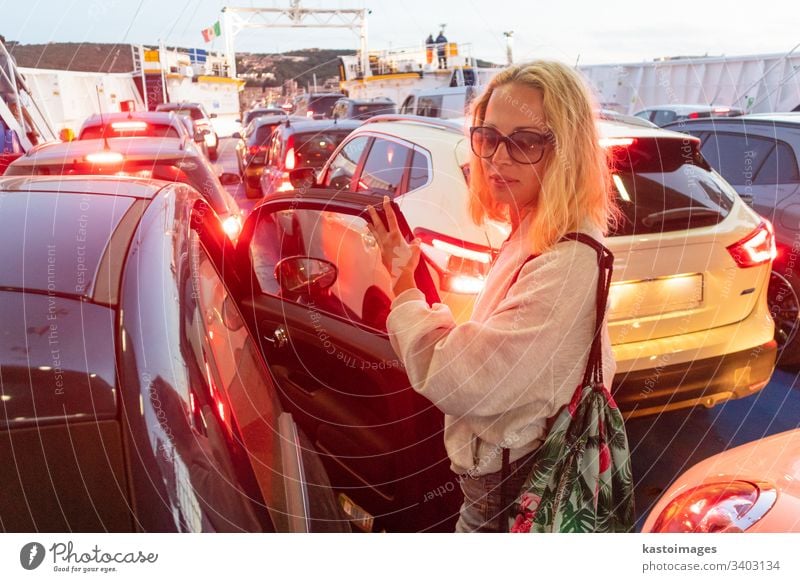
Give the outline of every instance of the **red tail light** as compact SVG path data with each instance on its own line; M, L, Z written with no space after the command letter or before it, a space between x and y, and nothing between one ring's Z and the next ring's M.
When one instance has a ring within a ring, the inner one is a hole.
M697 112L690 112L688 116L689 119L696 119L700 117L699 113Z
M413 233L421 240L421 248L423 252L440 275L442 289L449 292L464 294L476 294L482 290L485 283L485 279L494 257L492 250L488 248L463 241L438 233L417 227Z
M599 141L600 146L605 148L624 147L630 147L636 143L636 138L601 138Z
M141 121L137 121L132 120L128 121L111 122L111 126L115 131L122 132L128 131L132 132L139 131L143 131L147 130L148 126L147 122Z
M91 153L85 156L86 161L93 164L116 164L120 163L124 160L124 156L120 152L106 151Z
M268 149L266 145L252 145L254 146L249 146L248 151L248 152L251 156L255 156L261 153L267 152L267 148Z
M768 263L776 258L777 253L773 228L771 224L768 220L763 220L756 229L741 240L727 247L727 249L737 264L741 268L746 268Z
M285 169L290 170L296 169L295 168L296 161L295 156L295 151L293 147L290 147L287 152L285 160Z
M313 118L314 116L314 112L310 110L308 112L307 110L306 117L309 118Z
M741 532L746 530L765 515L774 504L776 496L774 488L764 483L757 484L744 481L733 481L725 483L711 483L691 489L673 499L660 513L652 528L652 533L708 533Z

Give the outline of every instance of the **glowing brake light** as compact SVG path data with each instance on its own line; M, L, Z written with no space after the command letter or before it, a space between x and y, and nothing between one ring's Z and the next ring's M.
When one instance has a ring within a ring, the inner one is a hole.
M309 118L313 118L314 116L314 112L310 110L308 112L307 110L306 117Z
M120 121L118 122L112 122L111 127L116 131L145 131L149 125L145 122L141 121Z
M746 268L768 263L776 258L777 252L773 228L771 224L768 220L763 220L756 229L741 240L727 247L727 249L737 264L741 268Z
M296 160L295 157L295 151L293 147L290 147L286 155L285 162L285 167L287 170L291 170L295 169Z
M600 146L605 148L618 147L627 147L631 146L636 143L636 138L601 138L599 141Z
M241 231L242 227L241 218L238 216L233 215L229 216L222 221L222 228L225 233L229 239L234 240L237 238Z
M104 151L92 153L85 156L86 161L93 164L113 164L120 163L124 160L124 156L120 152Z
M714 113L719 113L717 114L725 113L729 113L730 111L730 107L720 106L721 107L716 107L713 109Z
M708 533L741 532L746 530L765 515L772 507L776 498L774 488L764 483L754 483L738 480L725 483L710 483L689 490L675 497L660 513L652 528L653 533Z
M440 287L445 291L463 294L477 294L484 288L486 276L493 258L491 249L451 238L441 234L419 228L414 230L421 242L421 249L432 265L440 275Z

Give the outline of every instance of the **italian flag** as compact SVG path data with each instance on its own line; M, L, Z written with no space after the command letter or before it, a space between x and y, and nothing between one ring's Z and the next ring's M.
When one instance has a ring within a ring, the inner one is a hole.
M221 36L221 28L220 23L218 20L213 26L202 30L201 32L205 42L211 42L215 38Z

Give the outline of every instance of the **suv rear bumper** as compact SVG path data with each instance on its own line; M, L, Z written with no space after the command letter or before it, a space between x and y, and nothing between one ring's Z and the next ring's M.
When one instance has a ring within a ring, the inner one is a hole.
M773 373L778 345L773 339L752 348L719 356L648 369L615 374L612 390L616 401L626 418L650 415L677 409L702 405L709 408L727 400L746 397L762 389L769 381Z

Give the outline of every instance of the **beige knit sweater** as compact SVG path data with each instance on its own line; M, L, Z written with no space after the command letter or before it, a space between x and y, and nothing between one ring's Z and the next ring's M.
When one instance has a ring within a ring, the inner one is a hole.
M501 249L488 275L484 289L477 298L470 321L457 325L448 306L438 303L429 308L421 291L412 288L395 297L387 322L391 344L405 366L413 388L445 413L445 443L453 472L479 475L499 471L501 463L500 443L510 448L511 462L539 447L546 433L546 420L567 403L582 380L593 332L598 271L596 251L582 242L566 241L524 264L516 283L508 289L517 270L532 252L525 235L525 220ZM610 389L616 368L606 322L602 330L604 383ZM588 226L580 230L605 245L601 231Z

